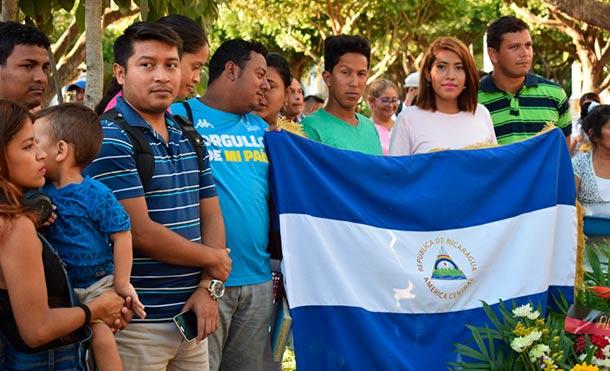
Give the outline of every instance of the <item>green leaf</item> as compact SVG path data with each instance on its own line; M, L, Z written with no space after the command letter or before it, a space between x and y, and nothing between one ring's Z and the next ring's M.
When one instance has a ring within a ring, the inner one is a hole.
M19 7L23 12L26 16L33 18L36 14L36 8L35 1L37 0L19 0L18 3Z
M53 7L53 3L52 0L36 0L36 15L44 16L45 18L53 20L52 19L52 15L51 17Z
M605 280L605 276L602 271L600 262L598 257L594 250L590 248L586 248L586 252L587 258L592 270L592 278L597 285L603 285Z
M489 359L489 353L481 336L480 333L476 327L468 325L465 326L470 330L472 334L476 344L483 355L488 359Z
M485 357L485 355L480 352L479 352L473 348L463 344L455 344L456 351L464 356L486 362L489 359Z
M506 309L506 306L504 301L500 301L498 306L503 316L503 320L511 327L514 327L518 321L514 317L512 313ZM514 303L512 307L515 307Z
M489 350L489 354L494 355L496 354L495 347L495 340L490 331L488 331L486 336L487 338ZM492 367L494 366L492 363Z
M143 20L147 20L150 9L149 4L149 0L139 0L140 16L140 20L145 21Z
M482 302L483 308L484 311L488 318L497 329L500 329L502 326L496 314L486 302Z
M59 3L63 9L67 11L71 11L74 6L75 2L75 0L59 0Z
M114 0L115 3L119 6L119 10L123 13L127 12L130 9L131 5L131 0Z
M75 20L80 30L85 30L85 4L86 0L80 0L76 9L75 16Z

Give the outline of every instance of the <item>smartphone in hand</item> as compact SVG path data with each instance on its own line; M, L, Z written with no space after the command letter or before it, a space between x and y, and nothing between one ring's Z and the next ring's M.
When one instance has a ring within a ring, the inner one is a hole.
M174 322L185 339L185 340L189 342L193 340L197 337L197 318L195 312L192 310L188 310L173 317Z

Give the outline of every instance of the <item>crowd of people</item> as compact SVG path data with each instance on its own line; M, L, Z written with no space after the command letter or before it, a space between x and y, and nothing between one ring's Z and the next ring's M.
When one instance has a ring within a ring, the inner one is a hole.
M245 370L280 369L270 358L270 327L274 301L270 249L269 163L262 138L267 130L285 130L331 146L374 155L412 155L433 151L509 144L533 136L551 122L564 132L568 149L579 148L573 159L579 200L593 213L610 204L610 106L599 104L599 96L582 102L581 134L573 136L567 95L559 85L531 72L533 49L528 24L510 15L495 20L486 31L493 71L480 79L473 57L464 43L453 37L438 37L428 48L419 70L405 78L403 100L397 85L384 78L368 84L371 50L368 40L356 35L329 36L324 43L324 80L329 96L306 95L283 55L269 52L260 42L235 39L220 44L208 61L210 46L202 28L185 16L171 15L154 22L137 22L128 27L114 43L113 82L94 112L79 103L67 103L40 110L48 77L50 45L47 36L32 26L12 22L0 23L0 226L0 369L86 370L85 350L90 347L93 361L99 370ZM193 311L197 321L196 341L186 341L172 319L183 311ZM206 62L209 70L208 86L202 97L192 97ZM52 203L50 217L26 199ZM358 105L363 96L370 107L371 118L358 112ZM69 88L82 96L86 84L77 82Z

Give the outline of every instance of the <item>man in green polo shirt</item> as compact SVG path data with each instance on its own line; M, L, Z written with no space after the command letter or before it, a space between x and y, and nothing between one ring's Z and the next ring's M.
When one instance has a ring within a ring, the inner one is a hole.
M370 57L370 46L367 40L359 36L340 35L328 37L325 41L324 55L325 67L323 74L323 79L329 90L328 102L325 107L304 118L302 122L304 131L309 138L325 144L340 148L371 154L382 155L382 150L377 132L373 123L366 117L356 112L357 104L364 92L368 76Z
M530 72L533 56L532 41L527 24L518 18L511 16L504 16L493 22L487 30L487 39L488 53L494 67L493 72L481 79L478 97L479 103L484 104L491 114L497 138L499 144L507 144L531 137L540 131L547 123L551 123L563 130L569 146L571 130L571 120L566 93L559 85L536 74Z

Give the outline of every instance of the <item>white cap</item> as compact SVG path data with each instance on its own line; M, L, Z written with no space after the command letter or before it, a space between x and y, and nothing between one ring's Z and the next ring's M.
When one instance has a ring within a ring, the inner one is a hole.
M420 76L419 72L413 72L406 77L404 81L404 86L405 88L412 87L418 87L419 83Z

